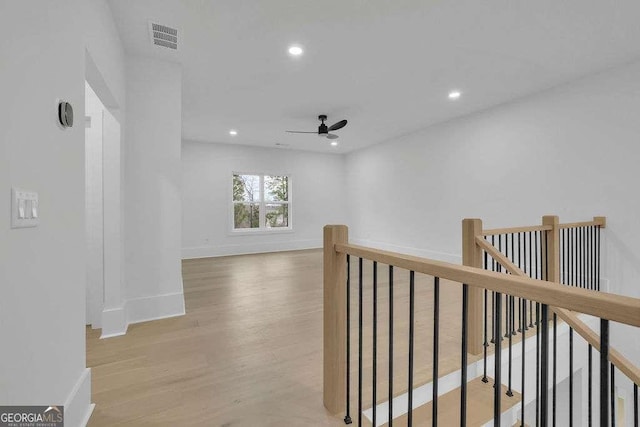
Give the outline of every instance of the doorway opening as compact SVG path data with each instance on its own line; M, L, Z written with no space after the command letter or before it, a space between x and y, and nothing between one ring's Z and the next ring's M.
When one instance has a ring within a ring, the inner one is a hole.
M118 107L87 52L85 92L85 220L86 244L86 324L93 328L102 330L101 338L125 334L127 325L125 312L122 301L123 270L122 265L123 256L122 221L122 188L121 126L118 117L120 113Z

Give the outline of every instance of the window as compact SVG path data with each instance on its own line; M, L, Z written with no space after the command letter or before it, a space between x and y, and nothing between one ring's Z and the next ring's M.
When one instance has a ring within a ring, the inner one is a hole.
M275 175L241 174L234 173L233 178L232 198L233 210L233 230L274 230L291 229L291 219L290 180L289 176Z

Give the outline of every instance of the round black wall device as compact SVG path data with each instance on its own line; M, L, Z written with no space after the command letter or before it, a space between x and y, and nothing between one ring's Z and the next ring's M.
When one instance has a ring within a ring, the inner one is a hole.
M64 101L60 101L58 108L58 116L60 124L64 127L73 127L73 109L70 103Z

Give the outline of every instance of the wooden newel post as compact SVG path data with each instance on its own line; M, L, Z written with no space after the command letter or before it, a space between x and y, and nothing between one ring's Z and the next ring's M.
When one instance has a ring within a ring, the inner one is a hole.
M483 290L479 287L469 286L468 313L468 327L467 331L468 347L468 352L475 355L483 353ZM482 235L482 221L479 219L464 219L462 223L463 246L462 251L462 259L463 265L478 268L483 268L482 263L482 251L476 243L476 237Z
M346 317L346 255L337 253L334 248L336 243L348 243L348 228L344 225L328 225L324 227L324 235L323 282L324 286L323 309L323 402L328 411L335 415L345 410L346 388L346 336L347 332Z
M542 250L542 277L546 280L551 282L560 283L560 248L559 244L560 240L559 216L543 216L542 220L542 224L546 226L550 226L551 230L546 230L546 245L544 240L541 242Z

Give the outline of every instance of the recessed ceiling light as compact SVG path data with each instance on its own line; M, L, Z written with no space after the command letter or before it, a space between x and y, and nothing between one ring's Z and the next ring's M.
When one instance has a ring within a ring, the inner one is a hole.
M235 136L239 133L237 131L232 129L232 130L229 131L229 134L233 136Z
M302 47L295 45L293 45L289 47L288 51L290 55L294 56L298 56L302 55L304 51L303 51Z
M456 90L452 91L448 94L449 99L455 100L460 98L461 96L461 92Z
M332 141L330 144L335 147L336 146L338 146L338 142L336 141Z

